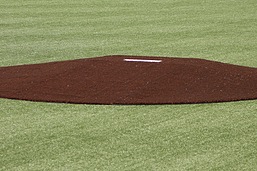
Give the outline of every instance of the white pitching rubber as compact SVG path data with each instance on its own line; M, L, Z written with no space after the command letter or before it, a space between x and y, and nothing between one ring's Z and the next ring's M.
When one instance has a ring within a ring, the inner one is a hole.
M161 60L151 60L137 59L124 59L124 61L129 62L144 62L155 63L159 63L163 61Z

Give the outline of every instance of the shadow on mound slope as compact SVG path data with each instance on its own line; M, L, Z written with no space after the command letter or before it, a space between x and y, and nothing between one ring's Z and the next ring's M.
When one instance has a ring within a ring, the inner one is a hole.
M54 102L89 104L169 104L222 102L242 100L257 99L257 69L253 68L233 65L199 59L185 58L169 58L153 57L131 56L104 56L106 57L91 58L67 61L39 64L4 67L0 67L0 97L5 98L35 101Z

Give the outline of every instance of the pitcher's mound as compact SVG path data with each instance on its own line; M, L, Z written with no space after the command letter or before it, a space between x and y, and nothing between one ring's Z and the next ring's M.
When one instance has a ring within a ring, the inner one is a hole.
M130 56L107 56L105 57L91 58L68 61L29 65L5 67L0 67L0 97L5 98L36 101L93 104L169 104L192 103L223 102L240 100L257 99L257 69L253 68L233 65L199 59L185 58L170 58L152 57Z

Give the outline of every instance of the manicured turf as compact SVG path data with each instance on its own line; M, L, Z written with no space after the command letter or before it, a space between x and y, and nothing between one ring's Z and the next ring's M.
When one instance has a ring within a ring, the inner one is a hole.
M0 99L0 170L175 170L257 170L257 101L191 105L122 106L79 105L40 103ZM17 1L11 0L0 0L0 66L46 62L114 54L198 57L213 60L248 66L257 67L257 26L256 22L257 8L255 0L247 0L243 1L235 0L218 1L204 0L160 0L156 1L140 0L125 1L121 0L96 0L92 1L86 0Z

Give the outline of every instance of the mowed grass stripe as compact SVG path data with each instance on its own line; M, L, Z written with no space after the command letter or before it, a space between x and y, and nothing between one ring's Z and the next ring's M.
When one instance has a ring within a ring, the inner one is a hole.
M256 155L257 151L256 134L257 112L256 101L195 105L120 106L80 105L37 103L0 99L0 170L256 170L257 166ZM257 9L255 0L241 1L237 0L217 1L187 0L183 1L177 0L142 1L136 0L129 1L118 0L108 1L104 0L86 1L78 0L28 1L8 1L0 0L0 66L64 60L114 54L198 57L214 60L249 66L257 67L256 56L256 32L257 28L256 21Z

